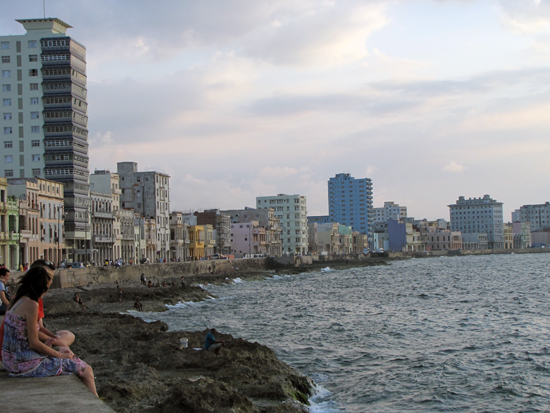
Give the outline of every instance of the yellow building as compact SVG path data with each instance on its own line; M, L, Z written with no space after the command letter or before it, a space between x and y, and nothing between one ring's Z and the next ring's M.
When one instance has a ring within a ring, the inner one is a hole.
M514 245L513 227L512 224L508 223L504 223L503 225L504 235L504 249L513 249Z
M189 253L192 260L199 260L205 257L205 231L204 226L194 225L189 226Z

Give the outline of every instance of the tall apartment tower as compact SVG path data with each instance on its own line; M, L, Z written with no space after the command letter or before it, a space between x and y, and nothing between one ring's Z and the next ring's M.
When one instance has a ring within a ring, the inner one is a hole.
M504 249L503 204L491 198L489 194L483 197L466 199L461 195L455 204L447 205L450 209L450 221L451 231L459 231L463 234L487 234L487 243L489 249Z
M170 218L169 175L160 172L150 171L138 172L136 162L119 162L117 165L117 172L119 176L121 193L121 208L126 209L134 209L136 213L147 219L154 219L156 223L157 241L157 258L162 259L168 259L170 252Z
M531 231L533 232L543 228L550 228L550 203L546 202L545 204L539 204L525 205L521 206L519 210L517 210L512 213L512 218L513 222L529 222Z
M337 222L346 226L351 226L353 231L368 235L369 242L372 241L372 233L371 229L373 221L373 188L371 179L367 178L357 179L352 177L347 173L340 173L331 178L328 182L329 216L331 222Z
M27 31L25 35L0 36L0 55L2 115L0 119L1 146L3 150L0 159L0 175L9 178L39 177L63 183L65 200L65 232L68 250L74 260L81 259L89 239L89 190L86 69L86 48L67 35L66 30L72 27L58 18L18 19Z
M305 196L295 195L278 194L277 196L265 196L256 198L257 209L266 209L273 208L275 217L279 218L282 231L281 235L282 249L283 253L307 254L308 250L307 204Z

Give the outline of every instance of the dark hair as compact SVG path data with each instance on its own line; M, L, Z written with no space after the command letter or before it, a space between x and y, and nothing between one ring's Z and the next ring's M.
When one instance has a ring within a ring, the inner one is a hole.
M35 261L31 264L30 268L33 268L39 266L46 267L50 269L55 271L55 265L51 262L46 260L40 259Z
M9 273L10 273L9 269L5 268L0 268L0 277L3 277Z
M23 275L18 284L19 286L16 293L9 306L10 309L20 298L27 296L32 300L38 302L38 299L49 289L48 284L51 277L45 267L41 266L37 266L30 269Z

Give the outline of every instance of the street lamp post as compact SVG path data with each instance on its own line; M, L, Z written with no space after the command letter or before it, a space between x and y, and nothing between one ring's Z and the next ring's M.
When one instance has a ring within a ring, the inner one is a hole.
M21 266L22 256L23 255L21 251L21 221L20 223L21 215L21 202L26 202L27 200L27 194L25 193L26 194L22 194L19 196L18 213L18 239L19 259L19 265L18 269Z

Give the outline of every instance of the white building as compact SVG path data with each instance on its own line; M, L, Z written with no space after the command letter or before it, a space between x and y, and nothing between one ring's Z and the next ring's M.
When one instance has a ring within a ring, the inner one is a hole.
M121 198L121 208L126 209L134 209L134 211L147 219L154 219L156 224L156 229L157 247L156 254L158 259L168 259L170 254L170 211L169 182L170 176L161 172L150 171L138 172L136 162L119 162L117 165L117 172L120 178Z
M384 207L373 208L373 222L375 223L384 222L388 222L390 218L399 221L399 220L407 218L407 207L396 204L393 202L389 201L384 203Z
M546 202L545 204L541 204L525 205L521 206L519 210L514 211L512 214L512 222L530 222L530 227L532 232L544 228L550 228L550 203Z
M65 31L72 26L56 18L18 19L27 32L22 35L0 36L1 106L0 128L2 153L0 157L0 175L9 178L27 178L35 176L62 183L64 187L65 234L68 248L78 255L90 248L90 236L86 230L89 224L87 211L89 207L88 156L86 50L84 46L68 36Z
M460 231L463 235L463 243L468 242L468 238L463 234L487 234L487 247L490 249L504 249L503 212L502 203L492 199L488 194L482 198L472 198L466 199L461 195L455 204L448 205L450 212L451 231Z
M305 196L295 195L278 194L277 196L265 196L256 198L256 205L258 209L266 209L273 208L275 217L279 218L282 230L282 252L286 253L307 254L308 250L307 202Z

